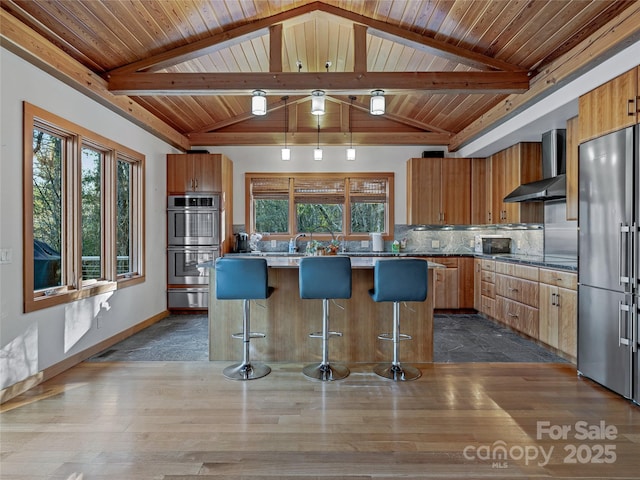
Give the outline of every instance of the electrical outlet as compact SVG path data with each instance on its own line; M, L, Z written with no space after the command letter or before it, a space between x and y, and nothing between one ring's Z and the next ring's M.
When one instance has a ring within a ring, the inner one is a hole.
M362 240L361 243L361 247L366 248L369 246L369 241L367 240Z
M431 243L431 247L435 249L441 248L440 247L440 241L438 240L432 240Z
M271 246L272 248L276 248L277 246L277 240L273 239L271 241Z
M2 248L4 249L0 249L0 264L8 264L12 263L12 249L10 248Z
M469 242L469 247L473 247L471 248L475 247L475 241L474 239L470 239Z

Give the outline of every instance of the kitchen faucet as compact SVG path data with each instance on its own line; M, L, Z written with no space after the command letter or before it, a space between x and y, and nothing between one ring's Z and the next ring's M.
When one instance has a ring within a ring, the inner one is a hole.
M342 235L338 235L337 239L340 245L340 253L345 253L346 251L346 238Z
M299 251L299 249L297 245L297 242L298 238L302 237L306 237L306 233L300 233L290 239L289 244L289 253L295 253Z

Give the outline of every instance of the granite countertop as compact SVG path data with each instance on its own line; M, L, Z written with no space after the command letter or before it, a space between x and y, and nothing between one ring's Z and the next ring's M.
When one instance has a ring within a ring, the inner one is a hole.
M275 255L264 252L261 254L230 254L239 257L262 257L266 259L268 267L277 268L299 268L300 259L306 256L298 254L280 254L277 251ZM351 257L351 266L355 269L370 269L374 267L375 262L381 260L380 255L357 256L347 255ZM445 268L445 266L434 262L428 261L428 265L430 269L439 268ZM214 261L207 261L197 266L214 268ZM401 255L405 257L417 255ZM390 257L391 255L385 256Z
M483 258L529 265L578 272L577 257L553 255L498 254L485 254L466 251L460 252L418 252L404 251L400 253L384 252L347 252L340 254L352 257L353 268L371 268L376 258L383 257L453 257L466 257ZM257 253L228 254L226 255L262 256L268 259L288 259L280 261L274 260L273 264L283 267L287 264L292 267L298 266L295 259L305 256L300 253L290 254L286 252L261 252Z

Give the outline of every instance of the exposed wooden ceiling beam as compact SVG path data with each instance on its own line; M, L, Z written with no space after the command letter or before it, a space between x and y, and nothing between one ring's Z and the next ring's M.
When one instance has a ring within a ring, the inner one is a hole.
M259 19L232 29L217 33L209 37L150 57L113 70L108 73L115 74L141 71L152 72L209 54L244 41L260 37L269 33L269 27L275 24L283 22L291 18L306 14L317 9L317 2L287 10L265 18Z
M353 132L353 145L448 145L451 136L447 134L426 132ZM282 132L264 133L244 133L234 132L224 133L217 132L213 133L200 133L188 134L191 146L225 146L248 145L282 145ZM289 132L287 139L288 145L317 145L317 132ZM320 145L350 145L350 135L346 132L321 132Z
M459 63L483 70L494 69L508 71L524 71L521 67L478 53L410 31L406 29L330 5L318 1L318 9L324 12L345 18L354 22L369 26L367 33L396 42L404 44L425 52L455 61Z
M150 112L126 96L115 95L107 90L107 82L93 72L82 65L49 41L4 10L0 8L0 44L17 55L116 113L170 144L183 150L189 149L189 144L187 138L168 125Z
M449 151L455 151L529 107L542 98L596 65L616 51L631 45L640 39L640 2L636 2L570 51L555 60L531 80L531 88L525 93L521 95L512 95L474 121L467 127L452 137Z
M482 93L499 94L524 93L530 85L527 72L491 72L324 72L306 73L289 72L275 73L135 73L112 75L109 79L109 90L116 94L143 96L148 95L246 95L257 89L265 90L270 95L278 95L291 94L297 91L309 92L316 89L321 89L328 93L345 95L352 94L368 94L375 89L384 89L386 94L404 93L414 91L444 93Z

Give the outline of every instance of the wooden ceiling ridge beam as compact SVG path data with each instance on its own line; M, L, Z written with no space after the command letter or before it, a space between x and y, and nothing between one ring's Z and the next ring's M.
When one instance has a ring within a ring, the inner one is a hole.
M608 58L611 54L640 41L640 2L636 2L572 49L549 64L540 68L540 73L531 79L531 87L527 92L521 95L511 95L477 119L451 139L449 151L455 151L479 137L493 128L516 115L551 93Z
M157 137L179 149L186 150L190 147L187 138L153 114L128 97L115 95L109 91L107 82L99 76L81 64L48 40L15 17L3 9L0 9L0 45L66 84Z
M318 1L286 10L271 16L255 20L241 25L232 29L216 33L208 37L129 64L112 70L106 73L107 78L112 75L142 71L152 72L209 54L244 40L250 40L269 33L272 26L283 22L291 18L303 15L318 9Z
M255 115L249 111L247 111L240 114L224 120L210 124L186 134L188 138L192 134L208 133L236 124L249 120L255 117ZM274 112L282 108L284 108L285 104L284 100L279 100L267 105L267 114ZM312 97L309 94L308 96L294 97L290 97L287 101L287 106L293 106L308 100Z
M369 94L371 90L383 88L387 94L399 92L476 93L505 94L525 92L529 87L528 72L509 72L485 71L481 72L299 72L200 73L132 73L112 75L109 80L109 90L116 94L143 96L152 95L246 95L256 89L266 90L269 95L283 95L298 91L309 91L321 89L328 93L341 94Z
M431 132L353 132L353 145L448 145L451 135ZM219 132L190 134L189 138L192 147L201 146L234 146L267 145L282 145L282 131L278 132L251 132L247 133L237 132ZM308 132L289 132L288 139L288 145L317 145L317 132ZM329 132L323 131L321 138L321 145L349 145L351 135L347 132Z
M416 33L400 27L331 5L317 1L320 11L345 18L356 23L362 24L368 27L367 33L385 39L411 47L424 52L461 63L482 70L492 69L515 72L522 72L526 70L516 65L442 41Z

